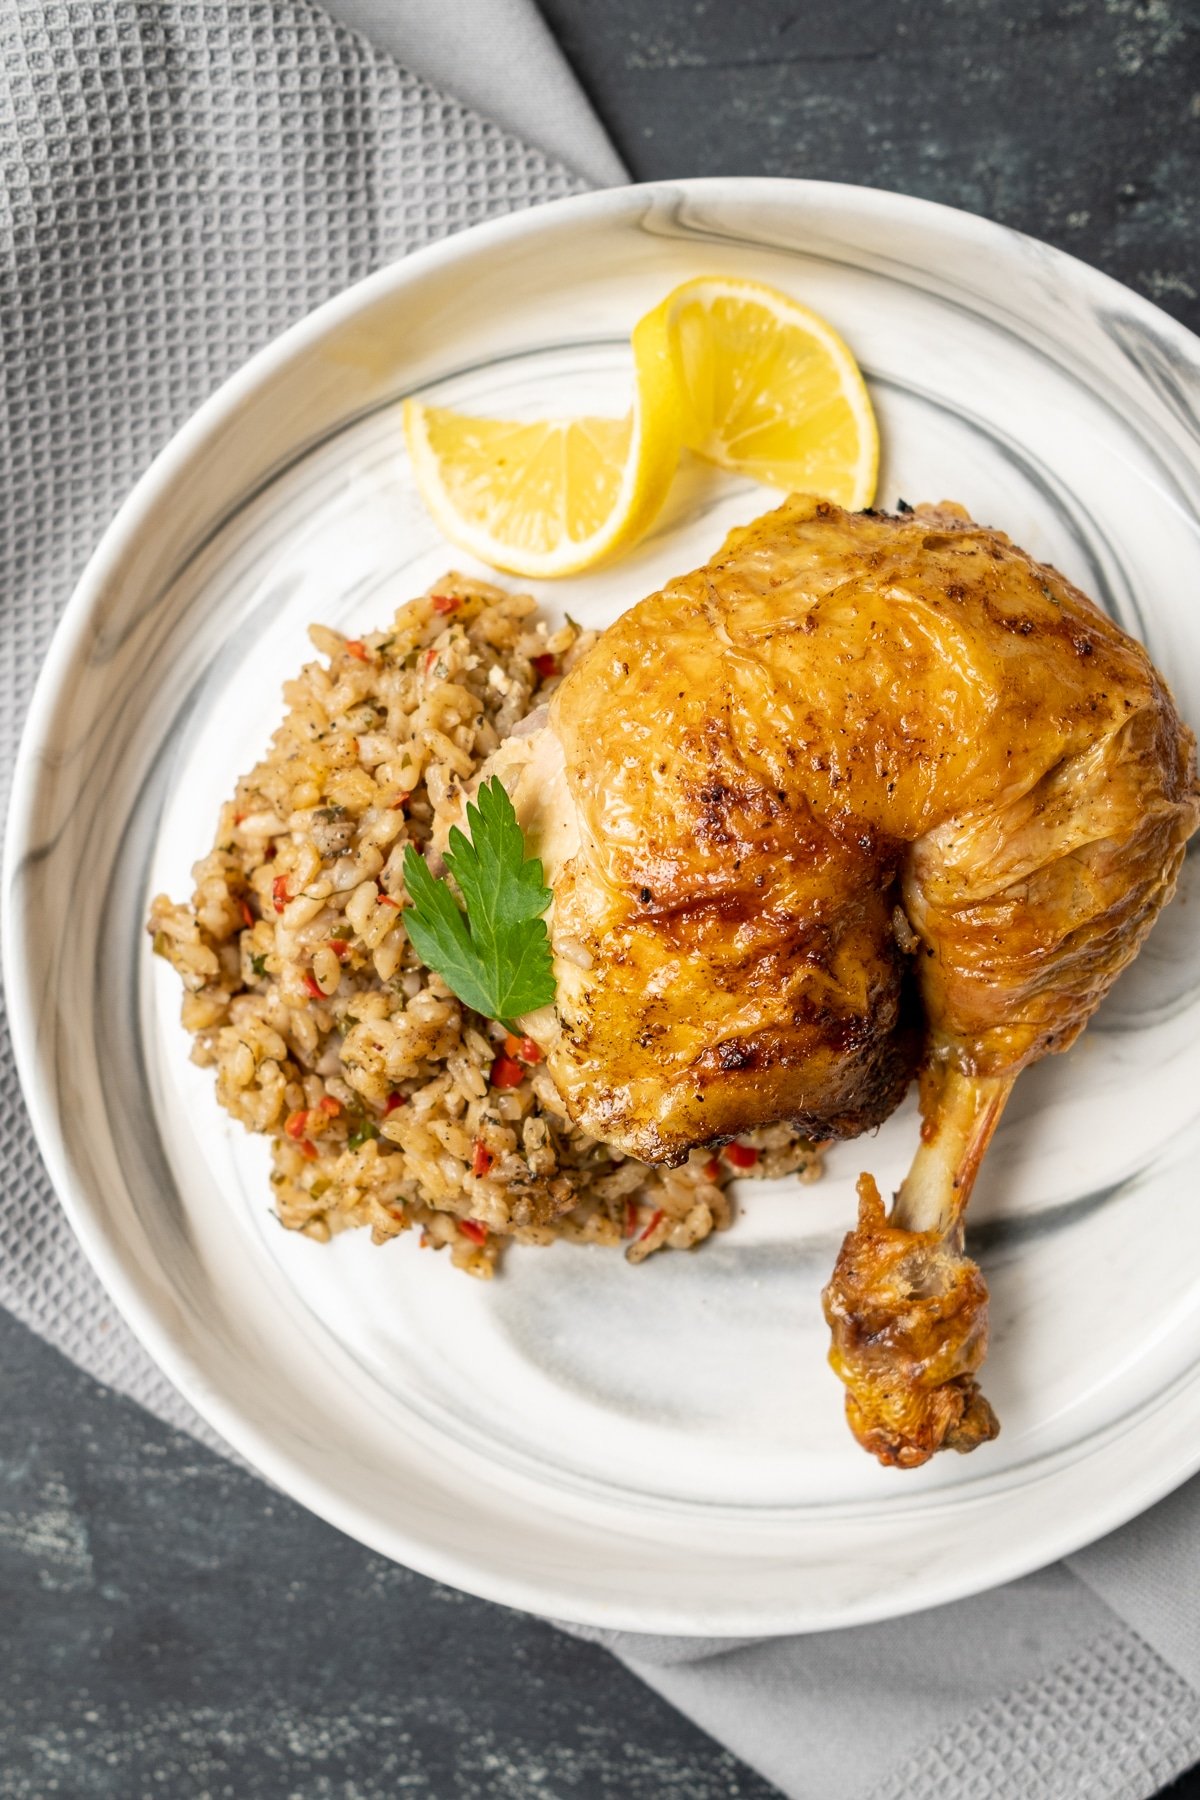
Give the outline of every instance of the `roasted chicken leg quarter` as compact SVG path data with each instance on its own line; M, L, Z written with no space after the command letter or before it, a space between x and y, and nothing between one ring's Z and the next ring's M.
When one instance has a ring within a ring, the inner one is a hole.
M1146 653L1062 576L950 504L885 517L796 496L729 539L713 561L634 606L600 637L556 692L545 723L503 746L494 760L554 894L548 919L558 986L555 1006L526 1019L575 1121L645 1162L677 1163L692 1149L782 1119L817 1137L850 1138L885 1119L919 1072L923 1139L889 1216L870 1176L824 1299L851 1427L882 1462L913 1466L942 1446L968 1450L998 1429L975 1380L987 1346L986 1286L963 1249L963 1214L978 1165L1018 1071L1073 1041L1170 896L1200 809L1193 738Z

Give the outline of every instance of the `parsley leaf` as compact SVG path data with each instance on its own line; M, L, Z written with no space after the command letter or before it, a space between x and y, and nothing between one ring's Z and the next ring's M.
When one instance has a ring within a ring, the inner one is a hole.
M451 830L445 861L466 903L465 915L446 880L434 877L411 844L405 848L404 875L411 905L403 917L410 940L426 966L436 971L465 1005L506 1025L553 1000L555 985L548 934L542 916L551 901L540 860L526 858L523 836L511 802L499 778L481 784L476 800L466 806L470 838L456 827Z

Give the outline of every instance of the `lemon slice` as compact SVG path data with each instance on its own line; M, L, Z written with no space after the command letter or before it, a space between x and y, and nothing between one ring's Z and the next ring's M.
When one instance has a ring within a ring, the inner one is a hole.
M426 504L445 535L492 566L523 576L547 578L577 573L629 547L645 533L664 502L683 444L718 464L779 488L810 492L855 510L871 503L877 479L878 432L865 384L848 347L826 322L788 296L761 283L706 276L682 284L639 321L632 335L636 400L624 418L593 417L529 422L474 417L407 399L403 421L414 473Z
M471 417L409 399L404 404L404 427L413 468L424 501L444 534L488 564L519 575L547 578L567 575L592 566L633 544L648 529L666 497L679 457L681 442L672 360L662 320L652 316L634 328L635 403L624 418L589 417L528 422Z
M703 457L777 488L814 493L855 511L871 504L878 472L878 429L863 378L848 347L827 322L780 291L752 281L713 276L694 279L674 289L647 320L669 342L680 399L684 443Z

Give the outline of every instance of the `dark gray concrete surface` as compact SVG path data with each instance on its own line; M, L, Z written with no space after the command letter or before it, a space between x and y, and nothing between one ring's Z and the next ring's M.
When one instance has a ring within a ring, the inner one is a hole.
M245 1475L98 1387L9 1321L0 1317L0 1800L217 1800L376 1800L405 1795L454 1800L768 1800L772 1790L667 1708L608 1656L528 1619L455 1594L372 1556ZM782 0L542 0L545 12L637 177L714 172L808 175L896 188L985 213L1073 250L1200 327L1200 7L1192 0L904 0L798 5ZM1194 1774L1172 1790L1177 1800L1200 1800Z
M97 1385L0 1312L0 1795L5 1800L416 1800L770 1800L772 1789L691 1726L604 1652L538 1622L441 1587L364 1550L245 1473Z
M1147 294L1194 328L1200 328L1200 5L1190 0L812 0L541 0L542 9L636 178L723 173L802 176L895 189L980 213L1062 246Z

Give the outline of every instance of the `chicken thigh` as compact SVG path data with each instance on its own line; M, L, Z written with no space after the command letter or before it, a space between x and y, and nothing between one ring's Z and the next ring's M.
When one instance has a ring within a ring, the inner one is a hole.
M884 1462L913 1466L942 1446L968 1450L997 1429L974 1378L987 1348L986 1286L963 1249L963 1212L980 1159L1018 1071L1073 1041L1170 896L1200 809L1194 741L1145 651L1060 575L949 504L886 517L796 496L729 539L712 562L642 601L611 626L561 684L544 723L504 745L493 760L554 895L548 920L558 987L554 1006L526 1019L574 1120L647 1163L678 1163L692 1149L780 1119L820 1138L849 1138L883 1121L919 1072L923 1139L889 1217L870 1176L824 1300L851 1427Z

